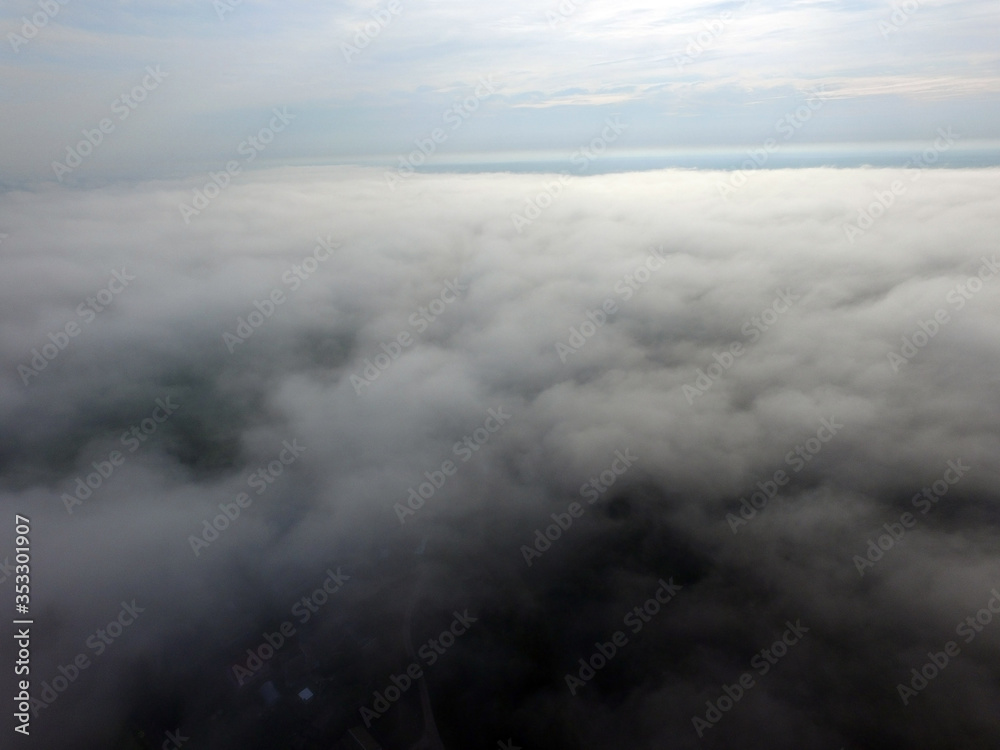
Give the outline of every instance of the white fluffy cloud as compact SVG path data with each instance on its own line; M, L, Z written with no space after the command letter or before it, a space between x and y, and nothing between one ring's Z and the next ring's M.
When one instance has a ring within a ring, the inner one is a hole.
M343 680L323 685L323 695L356 710L408 659L399 631L417 585L412 641L425 641L452 609L474 611L480 621L427 680L441 733L456 747L489 746L513 734L523 745L625 747L701 746L691 721L798 617L810 634L705 735L717 743L755 747L840 747L874 741L924 747L982 744L999 732L993 704L1000 625L987 626L968 646L955 633L956 623L985 606L1000 571L996 537L997 415L998 170L806 170L757 172L727 200L718 195L725 173L669 171L573 178L520 233L514 222L555 178L544 175L416 175L391 192L379 170L288 169L238 178L186 225L177 211L194 184L152 183L88 191L9 192L0 197L6 272L0 279L2 505L32 516L35 530L38 681L52 677L125 599L149 610L37 723L53 737L73 725L75 747L105 746L125 721L178 722L218 748L259 726L225 675L246 646L337 564L355 576L316 633L377 638L378 653L340 655ZM563 679L670 576L684 589L575 697ZM962 655L904 708L896 688L950 639L961 642ZM196 557L189 539L243 490L254 502ZM115 450L126 460L70 514L62 497ZM528 567L523 549L574 501L586 511ZM854 559L906 511L916 523L870 567ZM912 497L943 477L952 460L972 467L924 514ZM763 509L739 524L741 502L781 472L787 480ZM845 232L896 180L906 187L852 242ZM398 510L422 483L441 484L412 515ZM580 486L604 476L616 482L590 505ZM317 637L308 650L329 670L336 649ZM284 442L296 440L306 451L274 472ZM499 697L506 705L474 723L462 716ZM181 404L151 430L157 398ZM607 470L626 449L639 458L621 476ZM170 719L150 719L144 703L174 705ZM190 667L164 663L181 645L192 654ZM259 496L247 480L260 469L272 475ZM411 719L396 716L382 730L407 734ZM36 349L48 364L22 383ZM124 439L136 425L146 439L132 452ZM225 704L233 725L206 718ZM487 421L491 409L512 415L504 424Z

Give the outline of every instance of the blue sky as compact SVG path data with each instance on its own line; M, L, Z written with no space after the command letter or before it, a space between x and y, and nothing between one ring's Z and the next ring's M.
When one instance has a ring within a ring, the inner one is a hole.
M793 144L931 142L938 127L952 126L967 147L1000 140L1000 6L995 2L910 2L904 7L883 2L676 2L663 9L647 2L506 2L501 4L402 0L383 2L318 3L219 0L129 1L92 0L10 1L0 13L3 153L0 164L6 182L54 180L52 163L111 112L112 102L142 82L146 67L159 65L166 76L69 179L138 178L200 173L236 157L239 144L270 122L272 108L285 108L295 119L261 154L256 164L394 160L443 124L445 113L489 80L495 88L437 147L433 159L446 160L469 152L497 156L510 151L543 151L567 157L600 133L607 116L617 116L629 127L613 148L632 151L752 146L775 134L776 122L797 110L819 86L825 105L794 133ZM22 32L24 16L47 20L32 38ZM372 33L364 47L355 44L366 26Z

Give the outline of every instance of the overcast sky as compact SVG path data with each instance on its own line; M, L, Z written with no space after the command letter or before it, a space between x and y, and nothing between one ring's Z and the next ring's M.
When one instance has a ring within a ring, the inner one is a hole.
M2 97L0 137L5 144L0 169L6 181L54 179L51 163L105 116L115 121L117 130L72 180L197 173L232 158L241 142L267 124L273 107L286 107L296 120L257 162L320 162L402 154L438 126L449 109L473 94L481 79L494 82L496 89L440 148L441 154L547 149L566 156L594 136L608 115L619 114L630 126L617 148L658 149L755 144L774 134L774 125L821 85L831 103L820 117L796 134L795 143L918 141L951 124L966 143L999 139L1000 106L1000 14L988 0L924 1L897 13L885 2L822 1L722 3L680 1L666 7L640 2L469 2L315 3L219 0L69 1L29 39L22 19L45 12L32 0L11 0L0 10ZM139 85L151 64L167 76L123 122L110 109L117 98Z

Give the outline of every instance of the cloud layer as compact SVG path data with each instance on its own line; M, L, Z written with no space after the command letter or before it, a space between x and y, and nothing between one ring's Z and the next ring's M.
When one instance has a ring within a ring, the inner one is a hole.
M121 734L143 730L154 747L178 726L192 747L270 747L295 732L329 743L365 720L385 747L497 747L677 747L994 747L1000 631L987 606L1000 579L996 534L998 473L998 170L783 170L750 172L747 184L722 198L730 173L667 171L562 179L554 175L414 175L389 191L380 170L284 169L234 180L185 224L177 208L199 185L163 182L87 191L43 189L0 196L6 271L0 281L0 445L2 506L33 518L34 681L51 683L82 652L91 662L34 721L36 747L112 747ZM290 621L296 634L256 671L248 653ZM918 692L912 677L951 640L958 653ZM376 701L413 662L424 674L383 712ZM123 603L144 609L109 643L90 637L120 616ZM449 628L457 614L475 618L441 653L420 648ZM590 680L582 664L611 643L615 652ZM339 571L348 578L320 603L315 593Z

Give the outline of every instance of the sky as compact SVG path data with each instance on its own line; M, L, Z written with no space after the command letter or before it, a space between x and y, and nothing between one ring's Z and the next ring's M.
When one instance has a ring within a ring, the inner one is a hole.
M924 142L940 127L955 127L964 148L997 149L1000 117L1000 24L994 2L915 2L896 7L884 2L671 3L668 9L642 3L504 3L416 2L327 4L196 0L167 2L66 1L45 11L35 2L12 0L0 12L3 143L18 145L3 150L0 172L8 185L58 179L51 165L105 117L116 126L79 172L63 179L75 182L200 174L233 157L240 144L269 123L272 108L285 108L296 119L264 152L256 164L394 162L440 126L448 138L435 146L432 163L480 153L479 161L509 160L508 152L546 152L563 162L598 135L607 116L619 116L628 129L614 149L639 153L755 146L774 134L776 125L820 89L828 106L795 134L793 145ZM142 84L148 65L165 75L121 121L113 103ZM46 24L35 33L23 23L36 13ZM444 118L464 102L459 128ZM475 95L483 80L492 83L489 96Z

